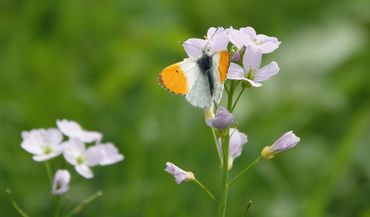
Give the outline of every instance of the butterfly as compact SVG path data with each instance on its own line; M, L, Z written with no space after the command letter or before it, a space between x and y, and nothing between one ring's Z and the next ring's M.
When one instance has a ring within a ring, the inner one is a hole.
M230 61L229 53L228 53L227 49L211 53L204 45L204 48L196 47L200 51L199 55L187 58L180 62L171 65L162 70L159 75L159 82L164 88L175 94L186 96L186 100L192 105L196 107L205 108L211 105L213 102L218 103L221 99L225 81L227 77L227 72L229 67Z

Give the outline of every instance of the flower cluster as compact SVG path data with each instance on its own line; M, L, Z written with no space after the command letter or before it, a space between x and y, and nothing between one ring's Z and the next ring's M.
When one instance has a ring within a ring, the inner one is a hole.
M186 40L183 44L185 50L189 57L198 58L205 52L212 54L219 51L227 50L230 41L232 45L231 52L230 51L232 61L228 71L227 78L231 80L238 80L243 81L254 87L258 87L262 86L261 82L267 80L278 73L280 69L277 63L274 61L263 67L261 67L262 55L271 53L277 49L281 42L276 37L272 37L262 34L257 34L255 30L251 27L240 28L239 30L235 29L232 27L225 29L221 27L216 28L212 27L208 30L206 39L193 38Z
M112 143L102 143L102 134L98 132L84 130L79 124L74 121L66 120L57 120L56 124L58 128L40 129L34 129L30 131L23 131L21 147L33 155L32 159L39 162L48 160L62 155L67 162L72 165L79 174L85 178L89 179L93 177L93 173L90 167L99 166L104 166L116 163L124 159L124 157ZM66 192L69 188L70 175L68 170L58 170L55 175L53 185L52 194L60 194ZM69 138L65 141L63 141L63 135ZM93 145L86 147L90 142Z
M227 100L227 107L219 105L217 101L204 109L205 121L208 126L212 128L220 161L225 173L233 167L234 160L241 155L244 146L248 141L247 135L239 131L232 112L237 104L240 97L245 89L255 87L261 87L262 83L278 73L280 69L278 65L275 61L261 67L263 55L271 53L278 49L281 42L276 37L272 37L262 34L257 34L255 30L251 27L236 29L231 27L226 29L221 27L210 27L204 39L198 38L190 38L183 43L184 50L190 58L200 58L205 53L212 55L221 51L228 51L231 60L227 74L227 80L224 84L228 95ZM292 131L288 131L270 146L266 146L261 152L260 156L252 164L252 165L260 159L269 159L273 158L275 154L282 152L294 147L300 140ZM175 177L177 184L187 181L193 180L197 182L193 173L185 171L171 163L167 162L165 170ZM233 99L234 94L238 89L240 92L237 98ZM223 153L227 153L226 157Z

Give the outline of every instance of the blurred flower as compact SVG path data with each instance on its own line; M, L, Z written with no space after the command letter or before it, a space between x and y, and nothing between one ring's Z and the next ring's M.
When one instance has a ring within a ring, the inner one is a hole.
M245 144L248 142L247 135L238 131L238 129L234 128L230 128L229 133L230 136L229 141L229 148L228 167L229 171L231 169L233 165L233 161L238 157L240 156L244 145ZM218 139L219 149L222 156L221 138Z
M240 30L230 29L228 35L229 37L231 42L240 50L243 46L248 47L248 46L252 46L261 50L262 54L271 53L279 47L280 43L276 37L270 37L263 34L256 34L256 31L251 27L247 27L245 28L241 28Z
M117 148L111 143L103 144L99 144L86 148L84 143L79 140L73 139L64 143L65 148L64 153L64 157L68 163L74 165L77 172L84 177L89 179L93 177L93 174L90 168L91 167L99 165L102 166L110 165L118 162L124 159L124 156L119 153Z
M183 170L172 163L167 161L165 171L174 176L177 184L181 184L184 181L188 181L195 180L195 177L193 173L192 172L188 172Z
M207 119L206 118L206 122L209 127L216 128L222 130L223 130L229 127L232 123L234 119L233 115L224 107L220 106L217 111L215 116L213 118Z
M264 147L261 153L261 157L265 159L269 159L273 158L275 154L288 150L296 146L296 145L300 140L300 138L296 136L293 132L294 131L291 131L287 132L276 141L275 142L273 145Z
M57 125L60 130L63 134L67 136L71 139L78 139L84 142L88 143L93 142L100 141L102 137L102 134L98 132L92 131L87 131L83 130L79 124L77 122L73 121L65 120L57 120Z
M278 64L274 61L264 67L260 68L262 56L261 50L251 46L248 46L243 57L243 67L237 64L233 63L230 64L229 70L227 75L228 79L235 80L243 80L248 82L254 87L258 87L262 86L261 81L267 80L271 77L279 72L279 68Z
M111 143L107 143L105 144L99 144L88 148L86 152L87 152L89 156L94 156L93 159L96 159L97 164L103 166L114 164L124 159L123 155L119 153L118 149Z
M193 38L186 40L183 44L183 46L185 50L189 57L194 58L198 58L202 56L204 52L211 54L212 54L219 51L227 50L227 46L229 42L229 38L228 38L224 28L220 27L216 28L212 27L208 29L206 39Z
M73 139L64 143L65 148L64 153L64 157L67 162L74 166L77 172L84 177L89 179L93 177L93 174L90 168L90 167L98 165L100 160L100 155L97 155L95 151L89 151L89 149L86 150L85 145L82 141L74 139Z
M57 171L54 177L52 189L52 194L55 195L59 195L65 193L69 190L69 185L71 177L71 176L68 170L57 170Z
M59 155L63 152L63 147L61 144L63 137L58 129L51 128L49 129L37 129L29 131L23 131L22 136L23 140L21 146L24 149L34 155L32 160L39 161L45 161L55 157Z

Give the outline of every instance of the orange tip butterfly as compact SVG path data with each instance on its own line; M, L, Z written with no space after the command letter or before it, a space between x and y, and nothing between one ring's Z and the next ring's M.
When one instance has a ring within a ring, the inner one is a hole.
M199 57L190 57L185 59L181 62L173 64L163 69L159 75L160 84L166 89L175 94L181 95L185 95L187 100L191 105L202 108L210 106L213 102L218 103L221 99L225 81L227 77L227 73L230 62L229 53L225 50L219 51L209 54L204 47Z

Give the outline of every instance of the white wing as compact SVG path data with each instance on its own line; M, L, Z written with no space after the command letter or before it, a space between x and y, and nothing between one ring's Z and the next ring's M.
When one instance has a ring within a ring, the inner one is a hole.
M187 101L192 105L197 107L204 108L208 106L212 103L212 97L210 94L210 90L209 85L208 78L202 74L199 67L196 62L196 59L189 58L184 60L181 64L181 68L184 72L185 73L188 80L188 85L189 91L187 95L186 96Z

